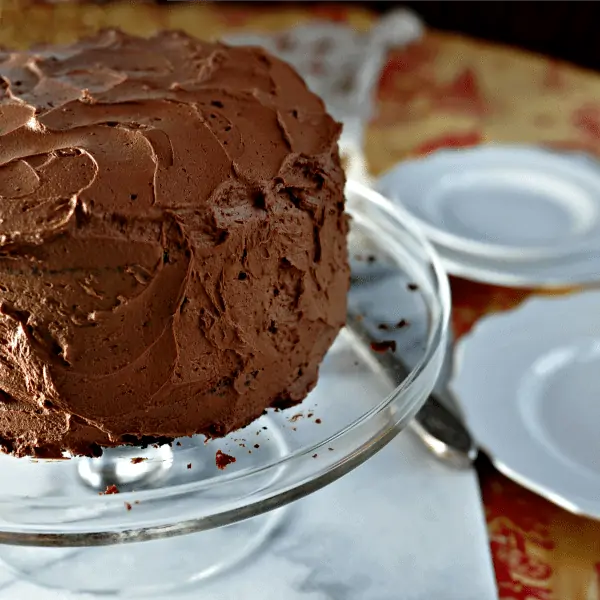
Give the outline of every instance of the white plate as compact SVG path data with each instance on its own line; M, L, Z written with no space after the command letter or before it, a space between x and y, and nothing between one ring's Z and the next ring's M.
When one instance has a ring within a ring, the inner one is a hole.
M484 319L458 344L455 371L451 386L463 410L467 424L478 443L488 454L498 469L518 482L570 511L600 519L600 291L594 290L573 295L550 298L532 298L515 310Z
M400 163L380 179L377 189L404 211L407 219L416 221L439 252L449 272L484 282L520 286L557 286L588 283L600 280L600 168L595 162L580 155L562 155L535 147L519 146L483 146L467 150L442 150L421 159Z

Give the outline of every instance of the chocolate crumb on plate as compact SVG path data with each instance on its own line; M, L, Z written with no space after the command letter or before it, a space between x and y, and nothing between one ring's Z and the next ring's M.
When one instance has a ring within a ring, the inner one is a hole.
M131 459L131 463L134 464L138 464L147 460L149 459L146 457L135 457Z
M224 453L220 450L217 450L215 458L217 469L223 470L230 464L236 462L236 458L228 454Z
M316 420L315 418L315 423L317 424L321 424L322 422L323 421L319 418L317 418Z
M130 503L126 502L125 501L125 506L128 511L132 510L132 505Z
M405 319L401 319L393 325L385 324L387 323L382 323L378 325L378 329L384 331L388 331L394 329L400 329L405 327L409 325L409 322Z
M188 463L187 465L187 469L191 469L192 467L192 463Z
M418 285L414 283L408 283L407 285L407 289L411 291L415 291L419 289Z
M118 487L114 484L107 486L104 492L99 492L99 495L107 495L118 494L119 492Z
M384 353L389 350L395 353L396 347L396 342L392 340L387 340L383 341L375 341L371 342L370 346L373 351L380 353Z

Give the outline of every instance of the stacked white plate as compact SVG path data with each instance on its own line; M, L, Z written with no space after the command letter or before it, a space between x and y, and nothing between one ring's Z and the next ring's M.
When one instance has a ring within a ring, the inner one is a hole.
M489 283L528 287L586 284L600 281L600 166L594 161L578 154L560 154L534 147L520 146L486 146L472 149L439 151L421 159L402 162L383 176L378 183L379 191L393 201L406 218L417 223L437 249L449 273Z

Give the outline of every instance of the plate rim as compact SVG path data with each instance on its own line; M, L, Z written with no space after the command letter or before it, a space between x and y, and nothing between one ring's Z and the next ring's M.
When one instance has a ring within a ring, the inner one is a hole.
M515 308L490 315L478 321L470 331L458 340L455 349L455 360L448 384L450 389L455 395L468 426L470 426L469 419L470 404L461 396L460 383L461 373L464 377L467 345L473 344L473 340L482 336L499 335L503 325L516 318L524 319L528 314L533 312L539 320L544 319L536 309L541 305L552 306L553 310L575 302L597 299L600 306L600 288L554 296L535 296L527 299ZM600 521L600 498L595 501L591 498L574 495L570 497L564 490L557 490L542 477L531 474L531 469L512 464L511 460L493 450L481 435L481 430L472 432L477 444L498 471L525 488L573 514ZM552 453L547 452L548 460L554 462L557 471L566 469L564 465L554 459ZM525 442L525 447L533 442L533 437L529 434ZM600 318L597 325L600 335ZM514 408L515 403L506 405ZM528 464L534 466L534 472L536 466L533 462ZM600 481L600 471L597 476Z

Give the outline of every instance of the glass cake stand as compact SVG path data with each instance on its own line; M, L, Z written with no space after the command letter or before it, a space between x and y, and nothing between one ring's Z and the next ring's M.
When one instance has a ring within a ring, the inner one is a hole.
M349 324L341 333L322 364L318 385L302 404L284 411L270 411L251 425L222 439L209 441L199 436L178 440L170 446L110 449L100 458L47 461L0 456L0 558L17 576L44 586L91 593L146 597L215 576L256 554L285 516L285 505L311 493L343 476L381 449L408 424L432 390L443 361L450 309L448 281L436 256L422 236L397 217L394 207L379 195L355 182L347 183L348 212L352 215L349 242L352 271L348 323L361 323L362 336ZM379 358L383 349L390 355L395 341L394 356L405 364L407 375L401 382ZM236 459L223 469L216 468L218 451Z

